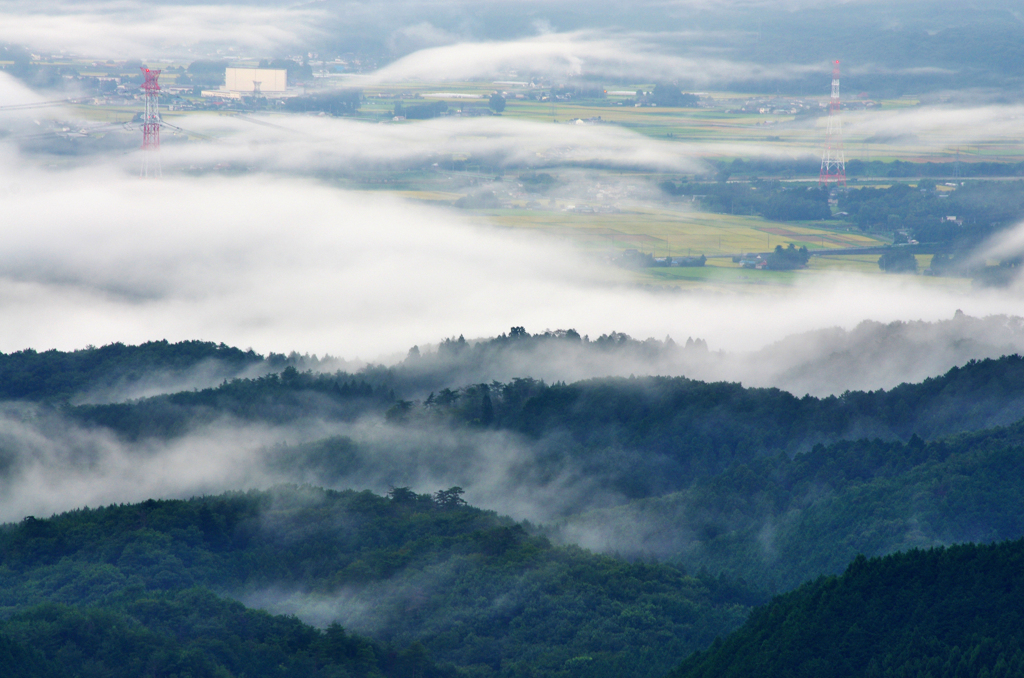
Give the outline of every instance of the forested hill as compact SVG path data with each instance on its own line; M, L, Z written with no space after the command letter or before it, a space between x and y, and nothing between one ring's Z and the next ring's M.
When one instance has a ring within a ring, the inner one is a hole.
M1007 678L1024 675L1024 540L984 546L964 545L926 551L917 550L879 559L857 558L841 577L825 577L778 598L755 612L740 630L711 648L688 659L670 678L778 678L794 676L875 677L957 676L967 678Z
M176 380L179 388L185 387L185 381L204 377L207 383L240 376L265 365L267 369L284 369L289 360L286 356L272 354L266 358L253 352L210 342L188 341L173 343L154 341L135 346L114 343L99 348L91 347L69 352L53 350L39 351L28 349L7 354L0 353L0 399L61 402L94 394L122 395L134 387L162 381L171 386Z
M141 430L131 411L137 408L147 420L159 415L164 401L186 419L191 408L215 415L219 413L246 418L294 419L312 416L334 417L332 406L351 399L373 398L378 413L390 409L393 421L423 417L445 418L453 422L511 429L538 437L553 429L567 429L583 442L597 440L614 428L618 439L640 442L668 433L667 429L699 420L698 435L721 428L717 442L727 442L732 435L724 429L740 426L748 445L784 448L818 437L833 438L866 435L907 438L914 433L928 437L1010 423L1024 416L1024 359L1015 355L972 362L917 384L903 384L887 391L851 392L824 398L798 397L775 388L746 388L736 383L710 383L679 377L607 378L549 385L527 377L505 383L473 384L456 389L445 388L418 401L403 401L405 385L401 373L382 367L356 374L299 372L293 366L259 379L235 379L218 387L151 398L115 406L82 407L71 411L86 420L93 419L135 436ZM322 394L320 412L304 394ZM762 432L751 439L751 431Z
M783 454L735 465L715 476L701 479L682 492L632 502L623 506L570 516L551 528L557 538L633 557L652 557L679 562L692 571L724 572L769 589L788 590L821 574L839 574L856 555L881 556L898 551L967 542L989 542L1024 537L1024 503L1019 495L1024 484L1024 422L1010 427L958 435L927 442L915 437L908 442L872 440L843 441L827 447L821 446L791 458Z
M228 418L269 423L313 421L346 422L367 415L383 417L395 425L435 431L446 426L478 431L499 430L514 432L542 452L547 464L573 459L585 464L601 482L627 497L638 498L684 489L696 478L713 475L734 464L784 452L790 455L812 449L813 445L847 439L872 438L909 440L913 434L925 439L1012 423L1024 416L1024 358L1008 357L974 362L918 384L905 384L889 391L851 392L835 398L796 397L779 389L747 388L731 383L708 383L682 378L595 379L571 384L548 384L527 378L439 391L420 401L402 400L401 386L388 370L359 374L315 374L288 368L282 374L228 382L218 388L183 392L126 403L68 408L64 411L84 424L109 428L128 439L179 436L201 425Z
M458 487L423 496L398 487L386 498L366 492L336 492L284 486L273 491L236 493L183 501L156 501L75 511L46 519L29 518L0 530L0 616L12 619L0 625L0 636L26 647L54 647L65 623L71 636L116 642L119 626L108 637L94 627L105 619L143 619L143 626L187 654L217 658L222 641L201 642L205 627L229 636L222 643L244 645L253 624L285 624L247 615L210 597L206 590L248 601L273 603L326 622L335 619L394 648L424 648L430 660L473 676L661 676L689 654L738 627L763 596L721 579L692 577L676 566L625 562L574 548L555 547L519 523L464 505ZM281 630L304 639L307 656L332 639L303 630Z
M145 591L137 587L117 596L108 596L102 604L83 607L49 603L22 609L0 622L0 665L4 678L135 678L153 676L173 678L240 678L250 676L279 676L283 678L458 678L459 674L453 667L439 667L431 662L420 644L400 649L347 633L337 624L320 630L296 619L251 609L198 588L168 592Z

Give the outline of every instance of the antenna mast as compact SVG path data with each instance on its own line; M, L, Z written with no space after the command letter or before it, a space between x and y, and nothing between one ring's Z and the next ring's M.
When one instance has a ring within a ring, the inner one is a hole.
M840 95L839 91L840 73L839 61L835 60L833 67L833 75L827 127L827 136L826 147L822 157L819 179L819 186L832 184L846 186L845 161L842 140L842 129L840 111Z
M158 109L159 94L160 88L158 81L161 70L151 70L142 66L142 69L145 79L141 87L145 96L145 111L143 119L143 142L142 146L143 154L143 163L141 177L156 178L162 176L159 157L161 120Z
M257 81L253 80L253 90L252 105L253 111L257 111L259 107L259 103L261 96L261 81Z

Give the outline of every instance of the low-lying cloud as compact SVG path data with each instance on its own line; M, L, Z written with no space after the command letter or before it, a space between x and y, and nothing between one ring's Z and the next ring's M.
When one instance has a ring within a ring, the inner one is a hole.
M964 161L975 159L969 145L986 142L1005 143L1016 143L1020 133L1021 121L1024 117L1024 106L1015 105L963 106L940 106L929 105L867 111L852 111L844 114L844 130L858 139L871 138L897 138L911 134L914 139L913 145L929 150L942 149L951 154L962 150Z
M37 171L10 151L2 159L6 227L0 235L0 307L5 319L0 350L74 348L115 342L140 343L152 339L217 341L263 353L296 351L363 359L405 351L411 346L451 335L493 336L517 324L536 330L572 327L592 337L615 330L639 337L704 337L713 350L755 350L794 333L835 326L851 328L861 321L931 320L951 318L958 308L975 317L996 314L1024 315L1024 304L1014 290L968 290L926 284L915 277L805 274L790 288L752 292L669 292L633 287L620 273L563 241L526 229L497 228L457 210L425 206L390 195L336 189L314 180L261 175L178 177L146 182L104 165L58 172Z
M265 52L289 47L319 35L323 12L313 8L226 4L201 5L101 1L85 3L57 2L0 2L0 41L26 45L35 50L70 53L95 58L122 58L187 57L227 48L236 48Z
M467 158L494 168L509 167L594 166L690 173L706 171L708 167L686 146L654 139L620 127L609 125L574 125L545 123L501 117L444 118L401 124L375 125L356 120L308 116L274 117L228 116L198 116L187 120L188 129L225 142L218 144L165 145L164 164L186 168L199 164L238 162L259 169L303 174L324 169L348 174L365 170L423 168L435 160L444 163L454 157Z
M666 49L666 36L657 34L636 34L586 30L563 33L548 33L516 40L485 42L463 42L420 50L380 69L369 77L369 82L433 81L444 80L458 81L506 76L513 71L520 75L559 79L585 77L590 78L633 78L641 81L680 79L698 86L714 83L798 77L822 70L822 65L779 64L771 66L704 56L682 55L676 49Z
M337 489L369 489L382 494L392 487L409 487L423 494L458 485L465 488L468 502L521 519L546 520L583 509L616 505L624 499L608 488L607 478L585 474L581 466L567 457L539 463L551 441L526 441L512 432L449 429L446 425L393 426L372 415L353 422L306 420L287 426L244 422L225 417L211 424L194 426L188 433L172 439L150 438L132 442L120 438L105 428L84 426L49 408L27 404L0 404L0 522L17 521L27 515L46 516L80 507L139 501L149 498L177 498L286 483L303 483ZM314 452L299 446L326 439L326 451Z

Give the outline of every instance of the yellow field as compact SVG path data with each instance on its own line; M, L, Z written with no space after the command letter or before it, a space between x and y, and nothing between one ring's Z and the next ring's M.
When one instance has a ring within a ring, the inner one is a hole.
M769 251L778 245L806 246L810 250L873 246L883 244L879 240L863 234L814 226L796 225L767 221L759 217L676 211L665 209L647 208L612 214L580 214L564 211L491 211L486 213L489 221L508 227L533 229L570 240L583 249L591 251L620 251L624 249L634 249L657 256L710 256Z

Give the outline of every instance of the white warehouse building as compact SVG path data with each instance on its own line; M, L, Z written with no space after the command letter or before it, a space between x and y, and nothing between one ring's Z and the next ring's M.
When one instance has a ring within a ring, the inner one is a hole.
M265 96L273 97L285 95L287 87L287 71L283 69L237 68L229 67L225 69L225 84L219 90L202 90L202 96L206 97L237 98L254 93L258 87L261 94Z

